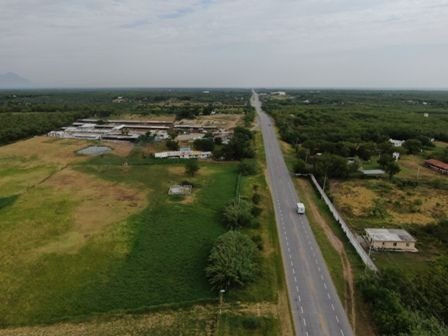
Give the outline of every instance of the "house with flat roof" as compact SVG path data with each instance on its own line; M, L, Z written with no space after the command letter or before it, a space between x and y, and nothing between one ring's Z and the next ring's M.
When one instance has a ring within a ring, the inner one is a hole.
M406 231L401 229L383 229L365 229L366 235L366 240L370 249L377 250L395 251L406 252L418 252L417 248L415 247L416 239Z

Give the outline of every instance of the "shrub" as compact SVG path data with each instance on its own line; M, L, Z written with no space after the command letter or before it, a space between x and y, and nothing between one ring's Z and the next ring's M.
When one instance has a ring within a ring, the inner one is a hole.
M190 176L194 176L197 172L199 169L199 165L196 159L192 160L187 160L185 164L185 170L186 174Z
M215 290L224 289L228 289L234 287L242 287L255 280L259 272L259 259L257 247L251 239L246 235L236 231L229 231L218 238L210 253L209 259L209 263L206 269L206 275L210 284Z
M251 227L253 224L253 216L251 212L252 210L251 204L245 200L244 200L238 198L231 201L224 209L223 214L223 218L224 222L228 228L233 229L244 227Z
M238 168L238 170L243 176L254 175L257 173L257 165L255 160L251 159L244 159L239 163Z

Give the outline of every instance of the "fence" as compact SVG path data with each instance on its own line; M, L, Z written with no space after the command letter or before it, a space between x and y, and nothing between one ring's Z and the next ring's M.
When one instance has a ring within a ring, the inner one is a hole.
M369 256L360 244L353 234L344 220L340 215L322 188L317 181L313 174L310 175L311 180L325 202L330 211L335 219L339 224L346 235L349 241L356 251L366 266L373 271L377 271L378 269Z

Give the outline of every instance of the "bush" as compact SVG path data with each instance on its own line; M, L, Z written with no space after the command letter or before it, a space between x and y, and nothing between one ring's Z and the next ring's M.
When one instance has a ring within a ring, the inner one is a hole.
M257 165L255 160L251 159L244 159L239 163L238 168L238 170L243 176L254 175L257 173Z
M261 199L261 195L257 193L254 193L252 197L252 202L256 205L258 205L260 203Z
M230 229L234 229L244 227L250 227L253 225L253 221L252 208L250 203L245 200L239 199L238 198L233 200L224 208L223 215L223 219L226 226Z
M262 212L262 208L255 206L253 206L251 210L251 214L255 217L256 217L260 216Z
M193 142L193 146L196 150L203 151L213 151L215 146L213 138L201 138L203 139L198 139Z
M234 287L242 287L255 280L259 272L259 257L257 248L253 241L246 235L236 231L229 231L218 238L210 253L209 259L209 263L206 269L206 276L214 290L227 289Z
M171 139L169 139L166 141L166 145L167 149L171 150L176 151L179 149L179 144L175 141Z
M191 160L187 160L185 164L185 170L186 174L190 176L194 176L197 172L199 169L199 165L197 160L195 159L189 159Z

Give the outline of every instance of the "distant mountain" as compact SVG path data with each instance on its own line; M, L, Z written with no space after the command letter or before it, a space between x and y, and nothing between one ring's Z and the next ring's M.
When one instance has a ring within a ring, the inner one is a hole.
M22 77L14 73L10 72L4 74L0 74L0 89L21 88L29 88L33 86L31 82L25 78Z

